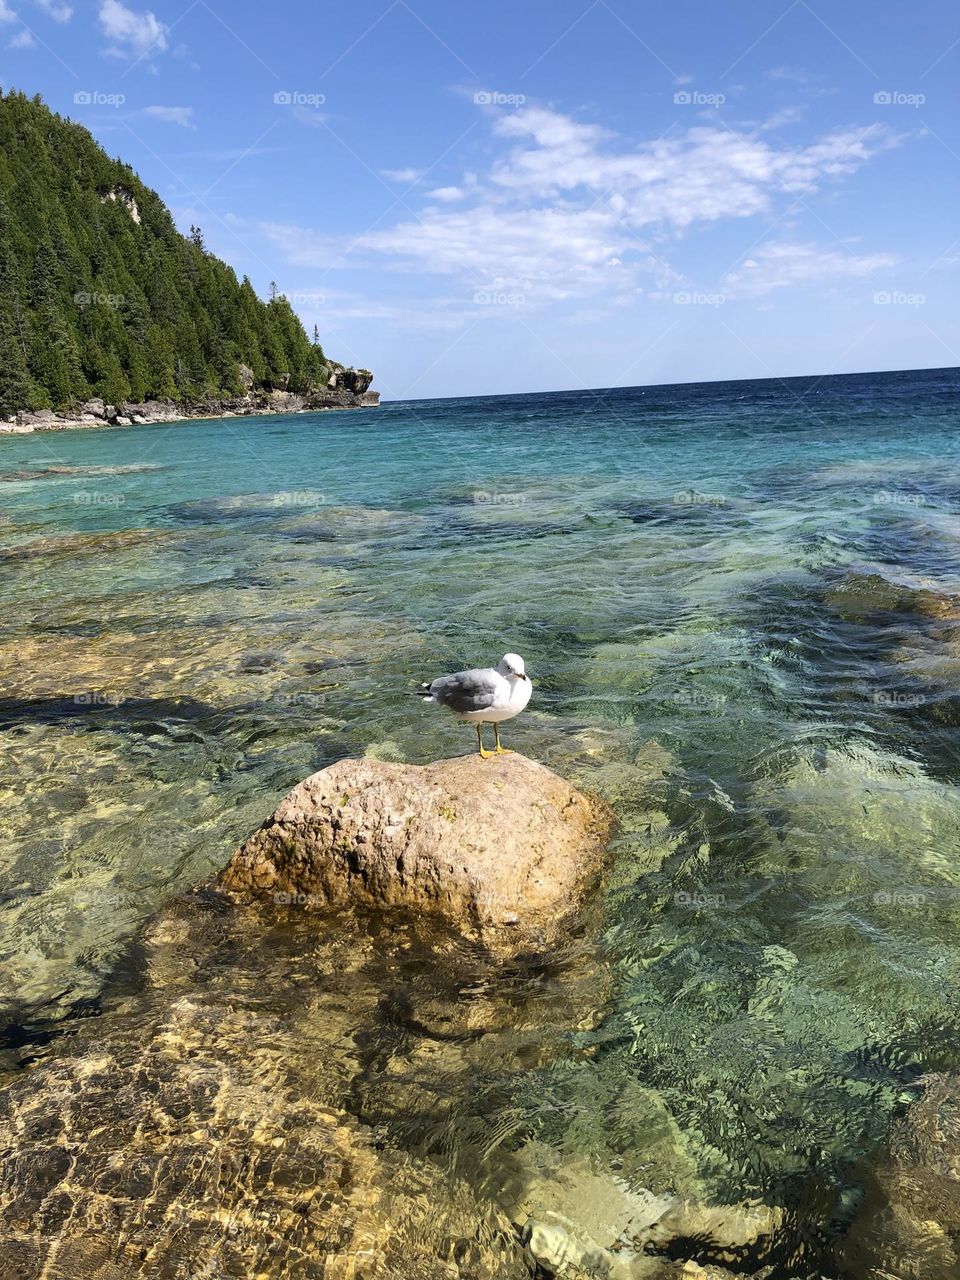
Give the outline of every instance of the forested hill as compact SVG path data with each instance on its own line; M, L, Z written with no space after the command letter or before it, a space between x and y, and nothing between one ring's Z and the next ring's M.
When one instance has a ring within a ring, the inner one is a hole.
M124 401L173 400L187 405L215 397L237 395L252 387L305 392L325 384L330 371L320 345L309 340L297 316L281 295L262 302L246 277L240 282L231 268L204 249L198 228L188 238L180 234L163 202L125 163L109 158L86 129L51 112L39 99L12 92L0 96L0 413L70 406L95 396L117 406Z

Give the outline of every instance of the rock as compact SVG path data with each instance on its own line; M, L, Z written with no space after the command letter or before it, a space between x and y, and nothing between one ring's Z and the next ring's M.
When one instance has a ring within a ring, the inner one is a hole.
M254 384L255 376L252 369L241 362L239 368L240 377L243 384L247 391L251 390Z
M877 572L850 573L826 593L824 601L847 621L861 621L880 613L913 614L926 618L955 620L960 618L960 597L938 589L935 583L885 576Z
M340 380L340 384L353 393L362 395L367 392L373 379L373 374L370 370L349 368L343 370Z
M866 1193L860 1213L840 1245L841 1261L855 1267L856 1273L874 1277L895 1276L910 1280L960 1276L960 1077L934 1074L925 1078L926 1092L893 1127L888 1148L866 1178Z
M349 368L334 362L330 367L330 375L327 384L329 388L344 390L356 395L364 395L368 390L373 379L373 374L370 370Z
M165 400L161 401L152 400L144 402L125 402L121 407L122 416L138 422L174 420L183 415L174 402ZM116 411L112 410L108 405L107 416L115 416Z
M0 1089L0 1273L3 1280L84 1277L112 1280L167 1277L296 1276L300 1280L379 1280L387 1276L416 1276L420 1280L529 1280L533 1268L505 1215L439 1166L387 1148L350 1115L315 1098L310 1062L292 1063L289 1026L273 1012L215 1006L198 993L138 1006L139 1018L113 1021L109 1034L64 1046L66 1051Z
M505 1161L526 1172L517 1182L521 1190L515 1201L507 1192L505 1206L515 1222L522 1222L521 1236L534 1257L559 1275L585 1273L617 1280L638 1280L649 1275L652 1262L647 1251L670 1252L675 1258L694 1251L736 1262L752 1249L763 1248L782 1226L783 1212L763 1204L715 1205L632 1187L623 1179L591 1167L590 1162L532 1143Z
M559 937L601 869L603 839L610 827L608 811L539 764L513 753L489 761L470 755L419 767L368 760L344 760L301 781L283 800L271 818L237 851L218 883L235 900L267 899L307 906L352 903L379 908L404 908L442 920L494 950L520 951L547 946Z
M20 411L17 415L17 424L21 426L37 426L54 423L56 416L52 410L48 409L33 411Z
M295 413L301 411L304 407L305 402L302 396L284 389L277 389L268 393L267 400L268 406L272 411L280 413Z
M253 372L246 366L240 368L246 389L242 395L226 398L212 398L187 404L169 401L126 402L119 407L107 404L99 397L93 397L74 410L24 410L0 423L1 433L27 432L101 425L105 422L124 425L220 418L251 415L368 407L379 405L379 393L366 390L373 375L367 370L345 370L339 365L333 370L328 385L300 394L282 388L269 391L254 391L252 385Z

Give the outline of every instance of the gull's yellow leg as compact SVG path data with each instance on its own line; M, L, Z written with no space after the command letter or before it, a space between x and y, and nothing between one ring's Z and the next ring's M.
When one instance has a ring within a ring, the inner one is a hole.
M482 722L478 722L476 726L477 730L478 744L478 748L481 758L486 759L492 758L495 754L494 752L487 751L484 747L482 739Z
M494 722L495 737L496 745L494 754L506 754L511 753L510 749L503 748L500 742L499 733L499 727L497 722Z

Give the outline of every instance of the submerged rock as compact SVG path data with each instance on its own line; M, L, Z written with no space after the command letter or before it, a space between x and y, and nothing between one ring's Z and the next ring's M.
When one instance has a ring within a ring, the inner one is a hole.
M587 1160L565 1157L534 1142L516 1157L517 1164L528 1168L518 1199L507 1206L513 1220L523 1223L521 1234L534 1258L560 1276L587 1274L617 1280L643 1280L664 1275L661 1260L646 1252L664 1250L680 1241L695 1242L700 1252L723 1255L730 1262L779 1232L783 1213L759 1203L713 1206L676 1196L632 1188L624 1179L593 1168Z
M404 908L444 919L462 933L496 950L519 951L550 945L568 925L600 871L603 840L610 826L608 812L543 766L513 753L488 761L472 755L421 766L392 764L373 760L344 760L305 779L286 796L274 814L235 854L218 884L236 900L266 899L305 906L352 903L376 907Z
M960 1080L956 1076L934 1075L927 1077L925 1095L894 1125L887 1151L868 1173L862 1210L840 1247L840 1266L843 1276L901 1277L905 1280L932 1280L960 1275Z
M433 1164L379 1148L371 1131L316 1097L308 1062L291 1062L283 1022L269 1013L208 1006L202 997L181 996L162 1011L117 1027L103 1041L44 1065L0 1094L0 1277L4 1280L130 1280L134 1277L227 1277L374 1280L413 1275L426 1280L527 1280L533 1269L507 1217Z

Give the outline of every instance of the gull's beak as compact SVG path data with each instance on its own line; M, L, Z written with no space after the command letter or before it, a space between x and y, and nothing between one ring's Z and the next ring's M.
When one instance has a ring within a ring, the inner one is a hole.
M531 681L531 677L527 673L523 673L521 677L523 679L527 681Z

